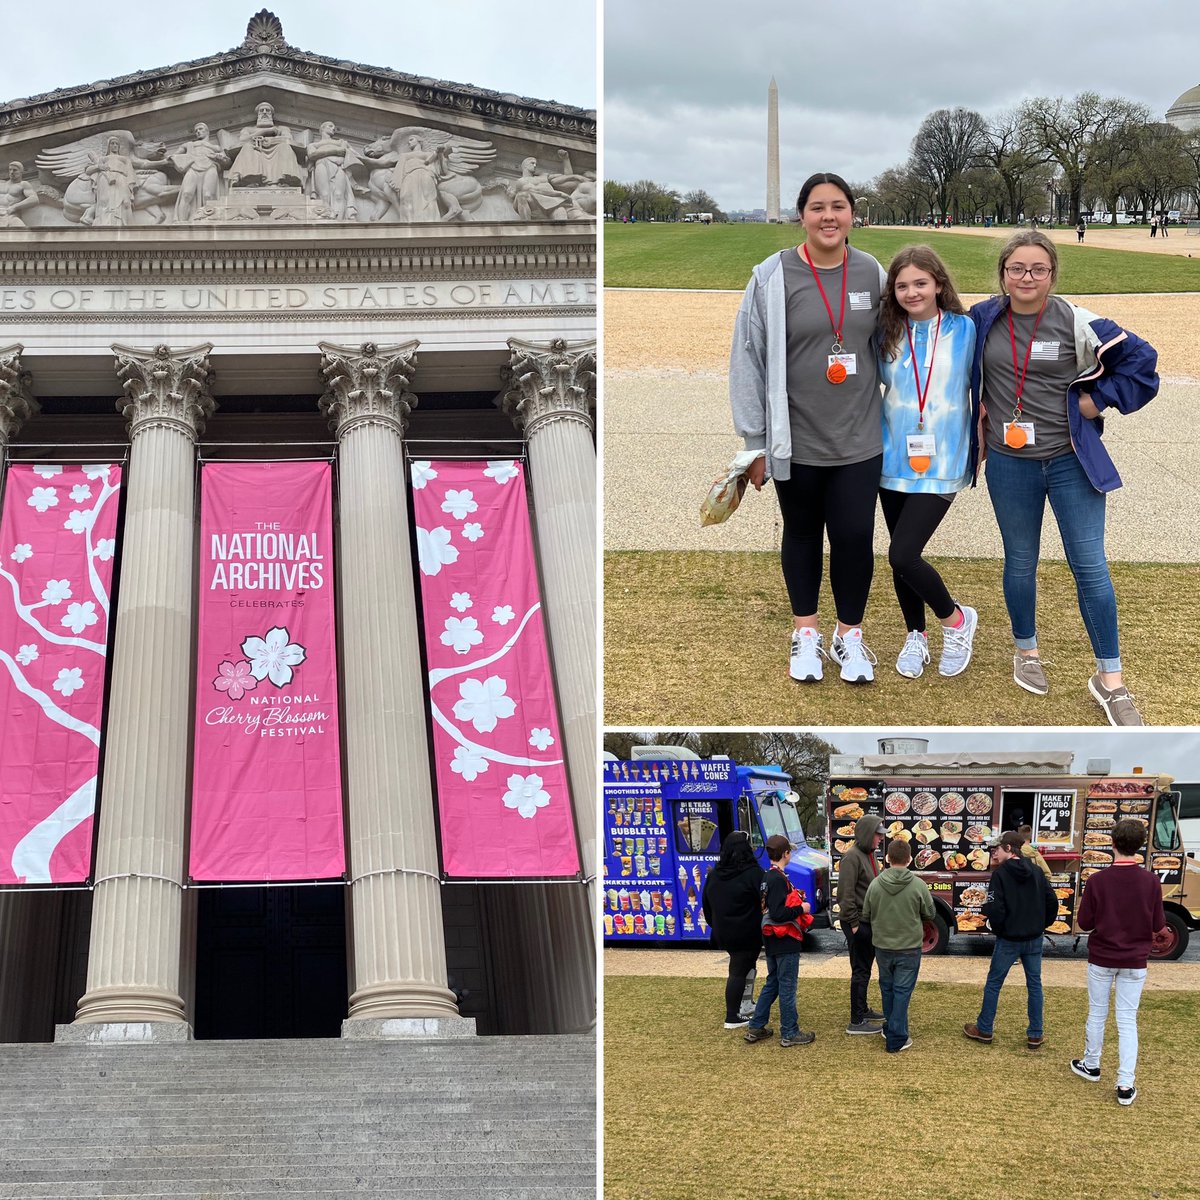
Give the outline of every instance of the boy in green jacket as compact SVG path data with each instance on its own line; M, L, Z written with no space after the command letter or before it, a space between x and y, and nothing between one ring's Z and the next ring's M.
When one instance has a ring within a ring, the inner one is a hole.
M919 972L924 921L932 921L934 916L932 896L924 881L908 869L912 851L905 840L897 838L889 844L886 857L889 865L869 884L861 915L871 926L885 1017L884 1030L888 1054L910 1049L912 1043L908 1028L908 1008Z

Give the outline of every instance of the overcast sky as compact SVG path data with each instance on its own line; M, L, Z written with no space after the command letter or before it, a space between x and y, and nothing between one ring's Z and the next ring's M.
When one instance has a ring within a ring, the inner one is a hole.
M554 8L550 28L518 6L496 0L431 0L425 3L382 4L375 0L279 0L265 6L281 20L285 39L294 47L330 57L591 109L596 107L595 5L589 0L571 0ZM3 28L6 51L0 78L1 102L223 52L242 44L249 19L264 6L261 0L201 0L185 4L167 0L121 0L116 4L64 0L48 3L5 3Z
M1146 103L1159 121L1182 93L1200 83L1195 0L1090 0L1066 5L1034 0L960 4L926 0L836 6L747 0L689 0L688 4L605 0L604 177L627 182L645 177L682 192L703 187L724 210L765 208L767 87L773 75L779 88L781 202L788 208L807 175L828 170L860 183L905 160L921 119L936 109L966 106L990 117L1036 95L1069 97L1087 89Z

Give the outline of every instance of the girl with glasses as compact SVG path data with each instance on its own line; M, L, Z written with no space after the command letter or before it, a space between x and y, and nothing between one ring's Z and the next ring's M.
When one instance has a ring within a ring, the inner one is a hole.
M826 533L830 544L830 577L838 620L829 651L846 683L872 682L874 657L863 643L862 624L874 566L872 539L882 454L875 329L885 274L874 257L846 245L856 202L848 184L836 174L811 175L800 190L796 209L807 236L802 244L772 255L754 269L736 320L728 381L735 428L749 450L763 452L750 469L749 480L758 490L768 476L775 482L783 524L781 561L794 619L788 673L796 681L815 682L822 679L825 652L817 614Z
M976 304L970 313L978 331L971 378L972 398L981 411L979 462L986 453L988 490L1004 543L1003 588L1015 642L1014 681L1027 691L1044 696L1050 687L1039 652L1036 622L1036 580L1042 523L1047 499L1058 524L1067 561L1075 580L1081 613L1098 665L1087 686L1113 726L1140 725L1142 720L1123 681L1115 595L1104 551L1105 496L1122 482L1102 442L1105 410L1132 413L1158 394L1157 351L1114 323L1051 294L1059 271L1055 246L1044 234L1026 230L1011 237L998 259L1001 295Z
M903 677L918 678L930 660L924 610L928 605L942 626L943 644L938 670L944 677L962 674L970 660L978 616L973 608L955 603L938 572L922 558L923 551L948 511L955 494L972 482L970 372L975 346L975 329L939 256L929 246L917 245L900 250L890 265L881 306L879 337L881 382L883 386L883 457L880 500L891 538L888 552L894 586L908 632L895 667Z

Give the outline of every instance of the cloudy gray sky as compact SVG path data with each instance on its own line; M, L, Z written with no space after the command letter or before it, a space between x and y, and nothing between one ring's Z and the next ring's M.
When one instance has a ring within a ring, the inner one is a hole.
M596 108L595 4L588 0L573 0L554 9L552 34L519 7L496 0L432 0L426 3L381 4L376 0L276 0L265 5L281 20L286 40L295 47L331 57L588 108ZM249 19L264 6L263 0L199 0L184 5L173 0L123 0L115 5L69 0L46 4L30 1L4 4L5 57L0 77L0 102L223 52L242 43Z
M724 209L765 207L767 86L772 75L779 87L781 190L784 206L793 203L801 181L815 171L834 171L862 183L906 159L910 143L924 115L939 108L963 105L990 117L1034 95L1071 96L1088 89L1146 103L1159 120L1182 93L1200 82L1195 0L1156 0L1139 6L1126 0L1092 0L1066 5L1034 0L962 4L926 0L837 6L757 0L689 0L688 4L605 0L605 76L604 177L624 181L646 178L683 191L704 187Z

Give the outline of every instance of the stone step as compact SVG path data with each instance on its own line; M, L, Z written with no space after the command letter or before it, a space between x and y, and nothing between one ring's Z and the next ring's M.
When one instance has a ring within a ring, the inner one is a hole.
M65 1188L60 1184L24 1183L16 1185L0 1184L0 1200L102 1200L107 1197L122 1200L216 1200L223 1197L235 1197L239 1200L278 1200L282 1197L310 1200L344 1200L351 1195L420 1196L424 1200L438 1200L442 1197L483 1197L487 1200L595 1200L595 1187L571 1181L553 1184L504 1181L492 1187L485 1181L467 1180L460 1183L453 1179L376 1180L360 1175L326 1178L312 1187L289 1182L278 1187L261 1188L255 1183L210 1184L204 1180L186 1180L131 1190L108 1181L78 1179Z

